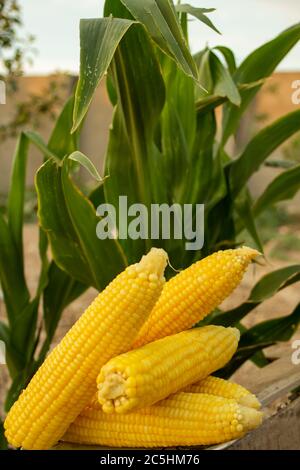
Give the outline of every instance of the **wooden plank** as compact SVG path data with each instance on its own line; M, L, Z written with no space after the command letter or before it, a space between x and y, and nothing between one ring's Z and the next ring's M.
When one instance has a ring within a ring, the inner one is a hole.
M249 384L246 384L253 392L257 394L264 406L268 405L277 399L283 396L290 391L300 386L300 366L294 365L291 360L291 352L264 368L257 370L253 377L249 378Z

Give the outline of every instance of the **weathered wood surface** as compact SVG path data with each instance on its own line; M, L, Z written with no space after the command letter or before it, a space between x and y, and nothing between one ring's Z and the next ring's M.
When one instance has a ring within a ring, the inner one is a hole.
M293 365L291 359L291 354L287 354L263 369L258 369L253 376L250 376L246 386L252 391L257 394L263 406L266 417L261 427L239 440L208 448L208 450L221 450L225 449L232 450L300 450L300 397L289 403L277 412L273 411L268 407L277 400L287 396L287 394L300 386L300 366ZM61 443L53 450L81 450L85 449L92 450L107 450L107 448L101 447L91 447L66 444Z

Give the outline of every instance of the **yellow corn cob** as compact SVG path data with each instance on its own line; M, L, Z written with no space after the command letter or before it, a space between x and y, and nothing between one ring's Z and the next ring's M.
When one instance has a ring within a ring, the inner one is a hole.
M188 385L206 377L223 366L231 359L237 348L239 337L239 331L234 328L225 328L221 326L209 326L201 328L194 329L167 337L147 345L139 349L133 350L112 359L102 368L97 380L98 388L98 400L103 406L103 411L109 413L115 411L121 413L153 404L165 398Z
M194 264L174 277L165 284L163 291L148 320L144 324L132 346L136 348L163 337L189 329L206 316L224 300L239 284L248 265L259 254L256 250L246 247L239 249L220 251Z
M261 405L257 397L241 385L213 376L209 376L201 381L194 384L190 385L183 390L184 392L195 393L203 393L222 397L236 400L239 404L250 408L259 409Z
M11 445L28 449L47 449L58 441L81 411L90 401L95 392L95 382L100 369L110 358L124 351L128 350L137 332L149 314L161 292L164 279L163 274L167 261L166 253L162 250L154 249L138 263L129 267L122 273L99 295L48 357L11 409L5 421L6 437Z
M116 447L157 447L201 445L215 444L232 440L243 436L246 432L259 426L262 420L262 413L256 410L242 406L234 400L205 394L191 394L180 392L150 407L126 414L104 414L99 405L94 403L84 410L68 430L63 439L64 441L82 444Z

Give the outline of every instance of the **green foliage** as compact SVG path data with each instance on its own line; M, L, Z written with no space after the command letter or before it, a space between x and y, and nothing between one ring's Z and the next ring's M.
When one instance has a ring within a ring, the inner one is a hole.
M22 133L16 152L10 194L6 213L0 213L0 278L7 308L8 322L0 324L0 337L7 344L7 362L13 381L7 402L8 408L47 353L63 309L90 285L102 290L128 263L136 262L152 245L161 246L169 252L171 265L180 270L218 249L236 247L243 232L247 232L254 245L263 250L257 219L269 211L271 206L296 194L300 185L297 166L285 168L258 200L253 200L247 187L249 179L261 166L277 147L300 129L299 111L289 114L262 130L248 142L239 155L230 153L226 144L230 136L238 132L241 117L268 76L300 38L300 26L296 25L255 51L238 68L232 51L225 47L205 48L193 57L187 43L187 15L191 14L215 29L206 15L210 11L181 4L177 9L170 0L106 0L104 18L81 21L81 54L80 75L75 97L67 103L47 144L35 133ZM200 252L185 251L184 240L118 239L116 235L104 240L97 239L96 228L101 219L95 212L98 205L104 203L113 204L117 210L119 195L128 196L128 204L143 203L148 209L151 204L205 204L205 244ZM299 265L271 273L258 282L246 302L233 310L226 312L216 311L204 322L238 326L242 333L241 348L223 375L230 374L246 361L259 353L269 344L290 338L300 320L298 307L290 316L266 322L248 330L239 323L266 299L299 280ZM22 237L26 162L29 143L38 147L44 156L44 163L35 175L39 209L41 270L39 284L35 297L30 297L24 274L23 244ZM98 171L80 151L78 140L81 125L99 82L106 76L110 99L115 107L105 164L105 178L101 180ZM82 165L98 183L96 189L87 197L73 178L74 167ZM220 129L216 116L217 107L222 107L223 123ZM39 322L37 314L40 305L43 315L43 325ZM49 242L53 259L47 259ZM47 337L42 342L41 325Z

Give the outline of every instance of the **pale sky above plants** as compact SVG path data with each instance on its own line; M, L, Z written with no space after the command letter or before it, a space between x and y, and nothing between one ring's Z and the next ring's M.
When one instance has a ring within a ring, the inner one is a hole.
M300 15L299 0L187 0L182 2L201 7L214 7L218 10L209 16L221 31L223 36L218 35L196 20L191 22L190 37L193 51L199 50L208 42L211 46L220 44L228 46L234 50L239 62L252 50L290 26L300 21ZM104 0L20 0L23 9L25 29L36 36L35 45L38 51L32 67L27 66L27 72L31 74L45 74L60 70L76 73L79 67L79 18L89 18L102 16ZM280 70L300 70L300 45L298 45L281 64Z

